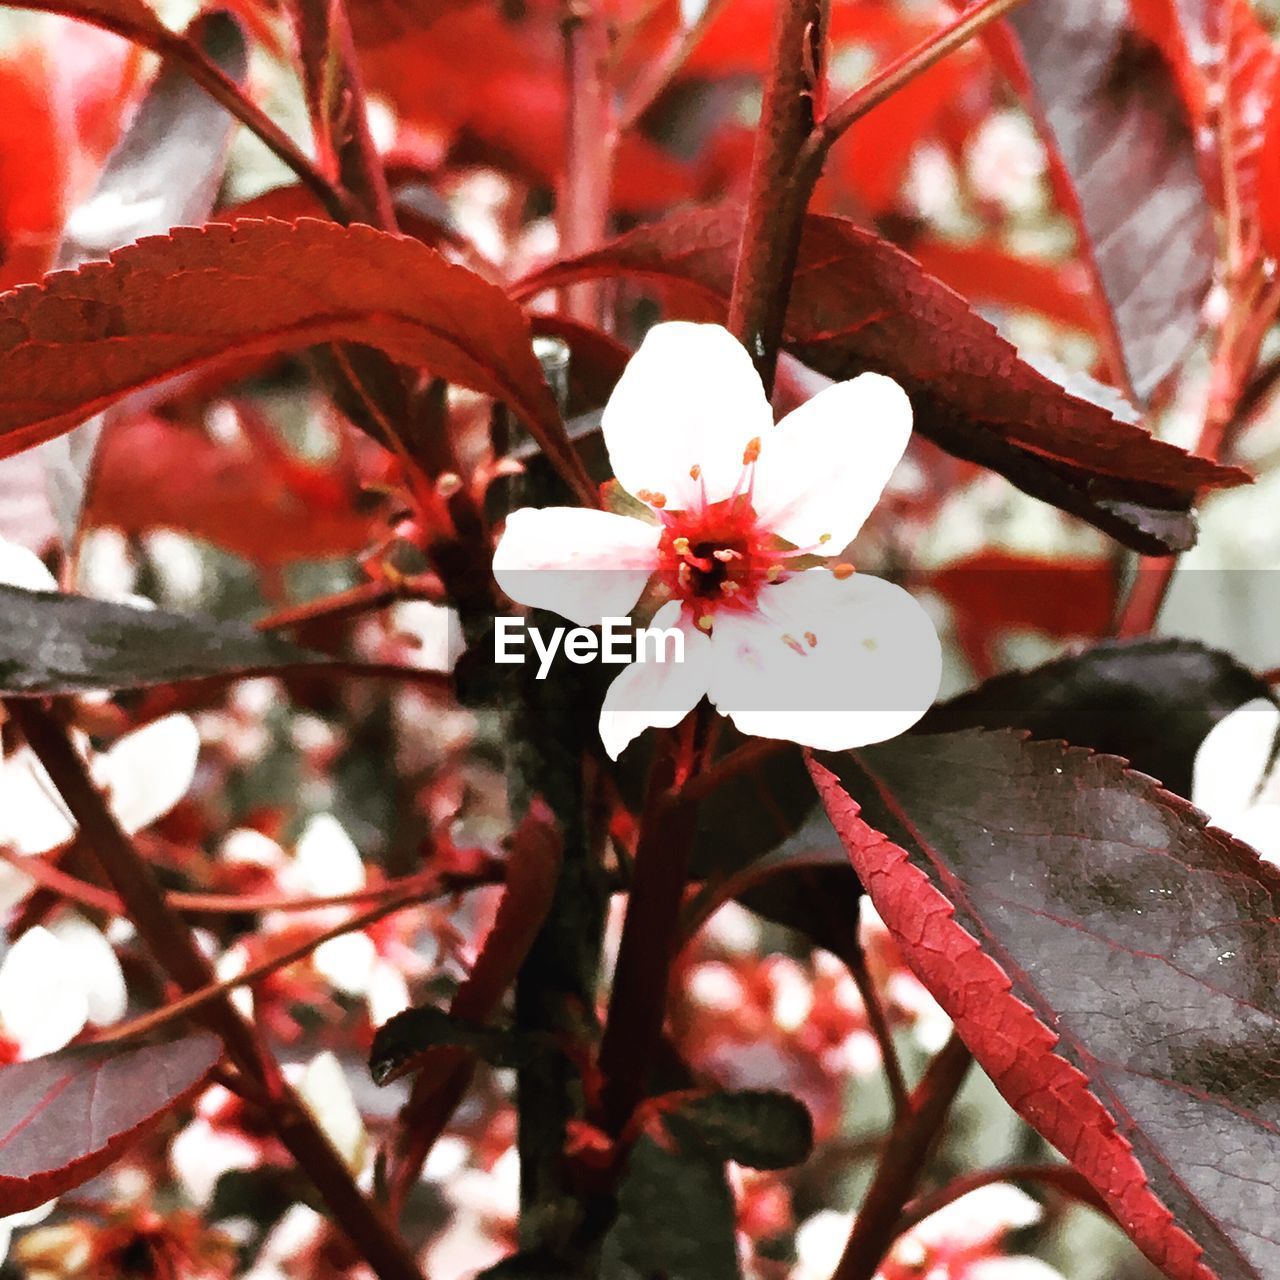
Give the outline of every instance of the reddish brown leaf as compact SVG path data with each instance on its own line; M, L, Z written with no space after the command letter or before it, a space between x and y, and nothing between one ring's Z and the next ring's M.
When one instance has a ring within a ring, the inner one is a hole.
M109 425L101 441L86 519L88 526L113 527L134 535L162 527L182 531L262 566L278 566L302 559L356 554L372 540L376 515L358 505L357 481L340 459L311 465L243 439L231 444L214 441L200 429L144 415Z
M1014 347L955 294L899 249L842 218L811 216L807 223L788 313L785 346L808 365L839 380L870 369L894 376L912 396L918 430L952 454L1000 472L1025 491L1084 518L1134 549L1153 553L1184 548L1195 540L1190 507L1201 490L1246 482L1248 474L1187 453L1118 418L1107 407L1070 392L1020 358ZM684 314L721 314L729 291L739 238L740 214L733 208L691 210L628 233L596 251L551 265L520 284L522 294L594 276L624 275L679 286L684 296L671 295L673 306ZM691 305L690 294L697 293L701 306Z
M1216 242L1190 129L1172 74L1158 52L1131 28L1127 0L1033 0L1014 11L1009 19L1016 41L1003 27L989 32L989 42L1031 112L1039 120L1055 172L1059 195L1080 229L1084 260L1093 266L1113 324L1118 357L1133 392L1144 402L1173 368L1200 330L1202 303L1212 277Z
M191 1098L222 1055L218 1038L201 1032L169 1043L122 1051L119 1046L70 1050L0 1069L0 1217L34 1208L89 1179L111 1164L168 1112Z
M310 219L293 224L254 220L176 230L170 236L147 238L79 271L58 273L0 298L0 457L60 434L124 394L180 372L232 358L340 341L378 348L396 360L503 399L521 416L550 457L571 474L578 468L555 403L531 348L530 326L522 312L495 287L410 238Z
M822 798L864 886L913 968L955 1022L959 1033L1014 1108L1074 1163L1146 1255L1173 1280L1269 1280L1280 1267L1280 1138L1280 1004L1276 923L1280 910L1280 873L1244 846L1209 828L1191 806L1116 759L1008 733L970 733L908 739L810 764Z

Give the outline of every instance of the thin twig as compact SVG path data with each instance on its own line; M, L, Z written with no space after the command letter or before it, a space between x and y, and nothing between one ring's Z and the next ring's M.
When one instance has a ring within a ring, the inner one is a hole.
M186 1017L216 1001L224 999L237 989L253 984L305 958L326 942L365 928L383 918L408 907L422 904L423 898L419 892L398 895L313 936L307 940L250 967L232 978L211 983L166 1004L161 1008L100 1033L94 1040L99 1043L121 1041L153 1032L159 1028Z
M888 1018L879 992L867 966L865 951L857 939L844 958L862 999L869 1028L880 1050L883 1070L892 1105L895 1125L903 1120L911 1104L905 1077Z
M898 1222L895 1233L896 1238L947 1206L973 1191L997 1183L1032 1183L1052 1187L1063 1195L1089 1206L1110 1217L1110 1211L1089 1182L1072 1166L1064 1164L1023 1164L996 1167L958 1177L936 1191L912 1200L905 1208Z
M664 52L663 56L645 67L619 113L617 132L622 134L634 129L671 84L682 69L711 25L727 5L730 0L709 0L696 23L682 31L680 35Z
M894 1126L882 1152L875 1177L858 1210L845 1250L831 1280L872 1280L899 1231L903 1211L945 1126L946 1117L971 1064L971 1055L955 1034L932 1062L913 1094L905 1114Z
M182 36L166 33L167 38L144 39L136 32L127 36L183 67L195 82L251 132L315 194L331 217L340 222L349 221L349 205L344 195L282 129L240 90L233 80L229 77L198 48Z
M923 39L831 109L819 123L806 149L815 151L824 156L834 142L851 126L918 76L965 43L984 28L1016 8L1024 0L982 0L956 18L947 26ZM805 168L806 160L802 159L801 168Z

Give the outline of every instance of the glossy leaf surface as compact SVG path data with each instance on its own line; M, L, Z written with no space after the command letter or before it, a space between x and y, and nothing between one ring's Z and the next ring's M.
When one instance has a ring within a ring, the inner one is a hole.
M970 732L899 740L852 756L827 755L811 765L815 781L861 881L912 966L1011 1105L1077 1166L1150 1259L1176 1280L1265 1280L1280 1268L1280 1244L1272 1228L1280 1216L1280 953L1277 949L1280 873L1223 833L1205 827L1195 809L1113 758L1009 734Z
M215 1036L201 1033L168 1043L121 1051L118 1046L69 1050L0 1069L0 1216L29 1210L89 1179L117 1158L150 1127L193 1095L221 1056L221 1045Z

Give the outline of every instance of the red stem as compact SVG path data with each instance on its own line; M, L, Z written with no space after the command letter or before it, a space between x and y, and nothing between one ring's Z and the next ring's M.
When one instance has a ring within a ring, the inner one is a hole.
M1073 1166L1062 1164L1025 1164L997 1167L958 1177L935 1192L915 1199L907 1205L897 1224L895 1238L970 1192L995 1183L1036 1183L1054 1188L1063 1195L1087 1205L1110 1217L1110 1212L1088 1181Z
M815 97L822 93L828 0L782 0L778 7L770 62L753 156L746 214L733 285L727 326L749 351L767 391L771 391L806 209L821 166L801 173L796 159L815 127Z
M903 1210L943 1129L947 1115L971 1063L971 1055L955 1034L932 1062L913 1094L904 1116L897 1121L883 1149L875 1177L859 1209L843 1255L831 1280L872 1280L898 1233Z
M621 1133L643 1095L645 1084L658 1050L666 1010L670 971L679 943L679 915L689 869L696 815L696 807L681 803L675 790L678 770L674 743L668 739L660 748L651 769L626 914L600 1056L604 1084L602 1096L603 1120L610 1133ZM707 717L694 713L692 718L701 725Z
M613 118L612 92L608 76L610 41L608 22L600 0L566 0L562 20L569 105L568 109L565 170L558 195L557 221L562 252L572 256L599 245L604 240L607 229L616 127ZM598 281L572 286L565 294L563 309L570 316L588 325L603 324L602 287Z

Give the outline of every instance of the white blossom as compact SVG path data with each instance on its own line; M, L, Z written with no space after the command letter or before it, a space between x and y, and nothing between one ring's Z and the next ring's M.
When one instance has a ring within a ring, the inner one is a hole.
M627 614L645 597L660 605L649 626L683 632L684 661L635 661L618 676L605 697L599 731L613 758L646 727L673 727L704 695L744 733L793 740L816 748L843 749L895 737L918 720L936 696L942 663L933 622L903 589L834 561L875 507L911 436L911 409L905 393L889 378L870 374L825 388L774 427L768 401L746 350L720 326L667 322L652 329L624 372L603 414L602 430L617 481L636 501L637 516L580 508L519 509L511 514L494 556L494 574L505 592L520 603L553 611L584 627Z
M1215 824L1251 846L1267 861L1280 862L1280 769L1276 769L1273 754L1280 728L1280 712L1271 701L1261 697L1244 704L1220 720L1201 743L1194 761L1191 801Z

